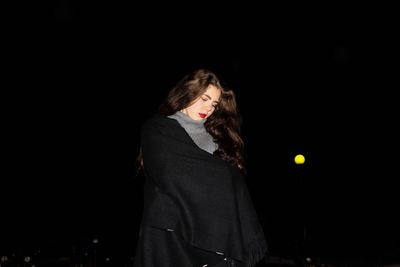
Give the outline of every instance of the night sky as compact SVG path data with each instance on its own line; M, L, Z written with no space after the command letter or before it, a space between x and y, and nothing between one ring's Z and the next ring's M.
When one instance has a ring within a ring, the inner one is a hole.
M333 257L365 257L380 258L399 250L398 187L394 185L398 179L399 144L397 87L391 82L394 76L392 35L388 34L389 17L382 23L354 11L330 14L323 11L311 14L276 13L272 10L235 6L224 9L190 13L162 12L165 7L159 6L141 18L143 10L133 5L80 4L67 1L57 1L51 6L34 6L21 10L16 18L18 31L10 31L15 38L10 40L7 88L4 101L6 123L4 143L6 160L1 185L1 248L8 249L23 246L64 246L89 243L95 237L108 246L128 251L134 248L141 215L143 178L135 175L134 163L138 151L140 125L154 111L173 84L190 71L202 67L213 69L236 92L239 109L243 117L243 135L245 139L249 186L273 255L292 256L304 241L311 254ZM298 152L306 156L305 165L294 165L293 158Z

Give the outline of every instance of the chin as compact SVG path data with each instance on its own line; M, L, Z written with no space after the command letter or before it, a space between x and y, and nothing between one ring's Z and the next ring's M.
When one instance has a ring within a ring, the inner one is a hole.
M192 116L194 117L191 117L193 120L200 121L204 119L199 116Z

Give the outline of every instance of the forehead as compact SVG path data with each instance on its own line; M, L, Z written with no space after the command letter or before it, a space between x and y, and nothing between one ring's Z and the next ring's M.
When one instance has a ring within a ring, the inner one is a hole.
M213 85L209 85L206 90L204 94L206 94L210 96L213 100L215 100L219 99L219 98L221 94L221 93L220 89Z

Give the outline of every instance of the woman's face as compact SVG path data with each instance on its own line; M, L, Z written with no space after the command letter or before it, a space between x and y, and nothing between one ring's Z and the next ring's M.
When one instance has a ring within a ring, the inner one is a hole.
M210 84L207 89L200 97L195 100L187 107L182 110L180 110L194 120L201 120L210 116L214 112L215 108L218 104L221 93L220 89Z

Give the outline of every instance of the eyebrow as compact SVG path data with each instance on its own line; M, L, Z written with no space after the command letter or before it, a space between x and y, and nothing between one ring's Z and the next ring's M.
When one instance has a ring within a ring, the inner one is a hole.
M202 94L211 100L212 99L209 95L205 94ZM219 101L215 100L214 101L214 102L219 103Z

